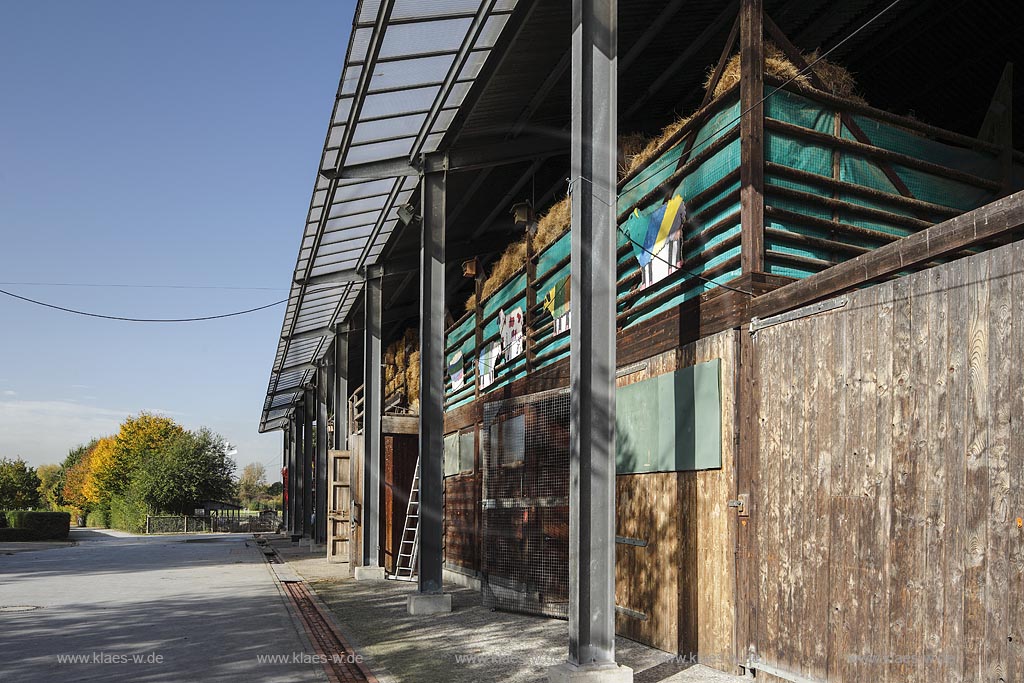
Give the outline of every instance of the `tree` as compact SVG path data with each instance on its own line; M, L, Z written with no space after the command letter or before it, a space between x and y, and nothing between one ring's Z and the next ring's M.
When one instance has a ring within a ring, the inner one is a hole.
M3 458L0 461L0 509L20 509L37 506L39 501L39 491L40 481L34 470L30 468L22 458L13 459Z
M173 437L162 450L152 453L136 471L131 488L134 497L138 497L153 512L163 511L184 514L191 513L196 503L208 499L223 499L232 497L237 487L233 477L235 463L226 453L223 438L215 434L206 427L196 432L182 432Z
M251 509L254 503L259 501L263 497L266 492L266 476L265 467L259 463L251 463L244 466L238 485L238 496L242 503Z
M63 485L61 489L61 495L64 502L83 510L88 510L90 506L90 501L86 493L87 488L91 486L90 482L92 475L92 458L101 440L93 440L90 444L73 449L63 463Z
M124 421L112 443L94 456L90 490L87 496L97 501L107 499L114 494L124 493L131 484L134 473L148 460L165 452L170 443L186 432L182 427L169 418L142 412L136 417L130 417Z
M61 482L61 466L56 464L49 464L36 467L36 474L40 482L38 489L40 505L51 510L58 510L62 503L60 494Z

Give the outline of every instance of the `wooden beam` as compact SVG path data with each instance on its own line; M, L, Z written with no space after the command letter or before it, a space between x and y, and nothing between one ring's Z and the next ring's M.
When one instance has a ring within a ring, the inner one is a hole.
M1024 191L1021 191L902 239L884 246L757 298L750 303L751 315L762 318L773 315L829 297L878 279L885 278L990 239L1002 236L1024 225Z
M764 83L763 0L742 0L740 6L740 44L741 66L740 92L741 130L741 177L742 273L764 272L764 201L763 197L764 179L764 111L762 102Z

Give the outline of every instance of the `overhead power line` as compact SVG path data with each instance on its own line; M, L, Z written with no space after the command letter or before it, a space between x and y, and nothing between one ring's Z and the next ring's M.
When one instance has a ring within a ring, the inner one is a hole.
M128 322L161 323L180 323L206 321L234 317L256 312L286 303L288 299L281 300L261 306L244 310L215 315L180 318L140 318L102 314L74 309L33 299L0 289L0 294L35 305L60 311L87 317Z
M0 286L46 286L92 288L117 288L140 289L171 289L194 290L225 290L248 291L283 291L282 287L253 287L206 285L175 285L141 284L99 283L36 282L0 282Z

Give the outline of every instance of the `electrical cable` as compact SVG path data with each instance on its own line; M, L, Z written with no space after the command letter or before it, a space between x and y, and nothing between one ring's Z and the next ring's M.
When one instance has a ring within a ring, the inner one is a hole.
M56 282L37 282L7 281L0 282L0 286L43 286L66 287L97 288L157 289L207 290L257 291L282 291L281 287L250 287L207 285L160 285L105 283L78 283Z
M70 308L37 300L0 289L0 294L32 304L81 316L110 320L129 322L154 323L177 323L207 321L239 316L263 310L286 303L288 299L281 300L265 305L249 309L223 314L184 318L138 318L100 314Z

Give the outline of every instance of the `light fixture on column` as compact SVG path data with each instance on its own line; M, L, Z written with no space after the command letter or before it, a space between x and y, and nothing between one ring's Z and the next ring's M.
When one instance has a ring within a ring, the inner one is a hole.
M418 216L416 215L415 208L411 203L406 203L399 206L397 212L399 220L406 226L418 220Z

